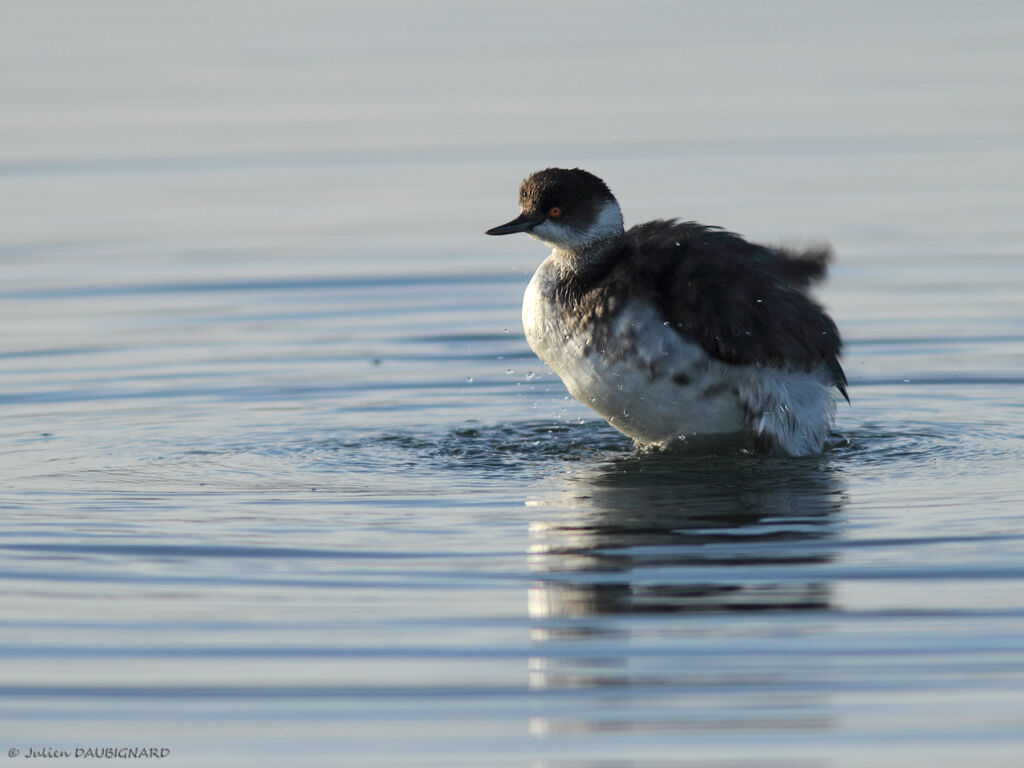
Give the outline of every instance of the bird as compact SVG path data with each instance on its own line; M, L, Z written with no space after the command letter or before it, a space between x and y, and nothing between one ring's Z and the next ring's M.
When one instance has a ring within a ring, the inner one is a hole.
M839 395L849 402L846 377L840 362L842 342L836 323L808 293L809 286L824 279L832 253L830 245L799 250L755 244L726 229L673 218L654 220L625 229L620 205L604 180L582 169L548 168L529 175L519 187L519 216L485 232L492 236L525 232L552 248L525 289L522 312L525 337L531 349L564 383L571 394L644 449L732 450L794 457L821 454L830 435Z

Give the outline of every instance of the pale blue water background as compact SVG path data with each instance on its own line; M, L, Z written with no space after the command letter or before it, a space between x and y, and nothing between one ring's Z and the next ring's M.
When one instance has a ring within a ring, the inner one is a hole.
M530 768L1021 765L1024 742L1024 5L1007 3L198 3L3 3L0 58L0 748L169 747L168 758L116 763L181 765L526 766ZM574 401L527 349L519 324L520 293L545 251L529 238L484 238L482 230L514 216L519 179L546 164L581 165L607 179L632 222L670 214L727 226L759 241L830 238L840 256L821 296L846 334L853 407L841 407L835 440L824 457L798 460L645 456Z

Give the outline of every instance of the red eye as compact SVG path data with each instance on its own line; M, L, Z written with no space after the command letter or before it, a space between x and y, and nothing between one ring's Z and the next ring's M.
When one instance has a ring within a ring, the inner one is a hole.
M558 218L562 215L562 211L560 207L555 206L549 210L548 214L550 218Z

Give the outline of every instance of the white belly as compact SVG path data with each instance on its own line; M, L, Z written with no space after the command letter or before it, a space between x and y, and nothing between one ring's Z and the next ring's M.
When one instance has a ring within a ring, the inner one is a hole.
M642 443L664 445L694 438L737 434L743 430L745 413L732 383L723 378L722 365L710 359L698 345L685 339L661 322L654 308L637 300L629 303L612 317L607 331L596 335L591 328L574 329L565 322L550 299L543 294L543 278L534 277L524 297L523 316L525 334L532 349L564 382L572 395L607 419L611 425Z
M825 370L807 372L733 365L712 358L696 343L686 339L664 323L653 305L633 298L610 317L601 317L602 331L565 317L553 299L555 286L546 262L532 278L524 296L523 324L529 346L561 378L574 397L600 414L614 427L643 444L664 446L681 442L750 444L756 436L767 436L781 452L795 456L820 452L834 416L835 402Z

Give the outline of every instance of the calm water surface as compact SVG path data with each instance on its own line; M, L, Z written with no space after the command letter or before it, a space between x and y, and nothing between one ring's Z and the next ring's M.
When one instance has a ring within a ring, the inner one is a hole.
M4 39L0 219L0 748L168 747L173 765L530 766L534 768L709 766L1017 765L1024 754L1024 235L1024 109L1019 94L1021 11L1014 3L935 16L926 5L845 15L796 2L768 14L760 5L555 9L553 23L576 19L555 68L579 86L567 93L541 77L554 32L530 33L498 7L463 16L458 33L414 4L365 10L262 4L140 12L132 3L59 10L44 3L18 7ZM801 459L645 454L577 403L527 348L518 319L521 293L544 249L526 238L486 239L478 232L512 217L518 179L547 163L586 165L616 189L629 221L675 213L729 226L760 240L829 235L840 255L822 298L845 331L851 395L824 456Z

